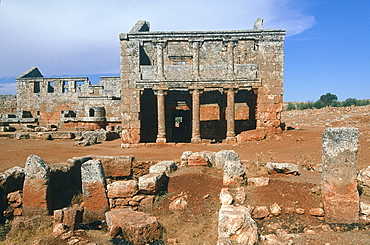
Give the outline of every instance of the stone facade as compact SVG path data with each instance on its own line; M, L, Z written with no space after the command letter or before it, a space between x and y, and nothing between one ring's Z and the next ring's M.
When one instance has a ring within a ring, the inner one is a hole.
M207 140L215 142L235 142L238 134L247 130L258 129L263 131L264 135L274 134L280 131L280 120L282 108L284 62L284 48L285 30L264 29L262 25L263 19L257 19L253 30L220 31L152 32L148 21L138 21L130 32L120 34L120 77L102 77L99 85L92 85L86 77L44 78L37 68L32 68L17 78L17 111L27 112L41 124L57 124L62 127L85 127L96 129L121 124L123 146L139 143L193 142L198 143Z
M121 124L121 102L120 81L119 77L101 77L100 84L93 86L87 77L72 77L44 78L38 68L34 67L16 78L17 90L17 111L37 120L41 125L54 124L60 127L71 128L83 127L87 128L98 129L111 125L113 126Z
M264 29L260 18L253 30L239 31L165 32L151 32L149 21L139 21L130 32L120 34L123 126L123 143L155 142L159 143L172 142L199 142L203 139L235 141L235 136L241 132L252 129L264 129L267 134L274 134L280 130L280 119L282 108L284 57L284 45L285 31Z

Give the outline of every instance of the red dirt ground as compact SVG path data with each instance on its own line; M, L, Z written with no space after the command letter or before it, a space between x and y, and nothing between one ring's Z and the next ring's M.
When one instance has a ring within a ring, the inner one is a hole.
M120 139L87 147L75 147L73 141L18 140L0 138L0 172L16 165L23 167L28 156L32 154L40 156L48 165L59 162L64 162L69 158L88 155L133 155L138 160L179 160L183 151L191 151L195 152L205 150L215 152L226 149L236 150L248 171L248 176L267 176L271 178L270 184L265 187L246 187L247 193L247 204L254 206L264 205L268 206L276 202L282 207L294 207L308 209L320 207L321 203L320 196L310 194L310 188L320 184L321 173L310 169L321 163L321 134L326 127L350 126L359 128L361 134L359 143L358 162L359 169L364 168L370 164L370 105L361 107L337 108L325 108L318 110L292 111L284 112L282 121L295 129L289 130L261 141L226 144L194 145L188 144L181 144L162 146L148 146L120 149ZM165 223L170 223L165 216L171 216L172 219L179 218L183 223L168 229L168 236L177 238L180 242L185 241L186 245L190 241L195 244L203 238L180 232L185 227L189 229L193 226L201 234L210 233L206 236L209 244L213 244L217 223L209 222L210 224L200 223L208 219L216 219L219 206L218 196L222 187L221 172L214 169L209 169L205 167L191 167L180 170L171 175L168 191L168 195L162 198L154 212ZM298 244L369 244L370 238L369 230L363 231L339 232L331 232L311 234L305 234L293 239ZM323 221L311 216L307 213L302 215L288 215L284 214L279 217L261 221L257 221L261 232L265 234L273 233L274 229L268 227L280 227L290 232L302 232L306 228L324 225ZM269 175L260 167L270 161L298 163L301 167L301 175L295 176ZM188 195L189 208L180 214L169 213L168 206L172 199L181 193ZM199 231L199 226L206 227L204 233ZM193 236L190 240L185 236ZM213 226L213 232L209 231Z

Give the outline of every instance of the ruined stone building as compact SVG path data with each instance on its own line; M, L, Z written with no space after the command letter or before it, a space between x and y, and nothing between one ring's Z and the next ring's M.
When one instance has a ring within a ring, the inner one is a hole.
M236 135L244 131L255 129L265 129L267 134L274 134L280 130L280 119L282 108L285 30L263 29L262 19L257 19L253 30L223 31L198 31L152 32L148 21L138 21L129 33L120 33L120 77L102 77L99 85L92 85L86 77L44 78L37 68L33 68L17 78L17 111L29 112L29 116L37 119L40 124L49 123L57 124L66 128L81 127L103 128L107 126L122 125L122 139L124 144L133 144L143 142L199 142L203 139L232 142L236 140Z

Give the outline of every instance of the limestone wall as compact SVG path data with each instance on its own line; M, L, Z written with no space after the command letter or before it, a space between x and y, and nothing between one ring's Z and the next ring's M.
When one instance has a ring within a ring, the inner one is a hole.
M17 83L17 96L18 94L17 107L17 111L30 111L32 118L37 118L39 123L43 125L48 124L58 124L63 127L63 122L75 122L79 126L85 123L104 121L104 126L110 122L121 123L121 115L120 110L121 104L120 77L102 77L99 85L92 85L87 77L72 77L50 78L44 78L40 72L35 77L33 70L38 68L33 68L16 79ZM89 113L89 108L104 108L104 117L99 119Z
M0 95L0 114L16 114L17 102L16 95Z

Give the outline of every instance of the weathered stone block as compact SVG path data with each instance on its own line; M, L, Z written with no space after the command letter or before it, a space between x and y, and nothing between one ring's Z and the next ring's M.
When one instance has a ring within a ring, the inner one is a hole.
M36 215L49 215L51 207L51 195L49 186L50 170L49 166L39 157L34 155L30 155L27 159L25 167L25 180L23 188L23 209L24 215L29 216Z
M214 160L212 163L213 166L222 170L226 161L240 161L238 153L233 150L222 150L220 151L215 153Z
M223 184L227 186L230 185L239 186L247 183L246 173L245 170L240 161L226 161L224 167Z
M368 166L360 171L358 175L358 185L361 191L362 196L363 195L370 196L370 166Z
M192 154L188 157L188 166L208 166L209 164L208 157L207 159L206 153L202 152L196 152Z
M278 163L268 162L265 167L269 174L270 173L278 173L291 174L295 175L299 174L299 168L297 164L291 163Z
M83 211L84 211L82 207L70 207L61 209L57 210L54 210L54 223L61 223L68 227L68 228L72 230L74 229L76 224L82 223L83 217Z
M177 166L175 162L173 161L162 161L154 165L150 166L149 171L149 173L161 173L165 172L168 176L168 174L173 172L177 170Z
M231 244L245 244L252 245L258 242L257 226L256 222L252 219L249 211L247 207L241 206L222 205L219 212L218 235L218 244L222 245Z
M120 198L133 197L138 191L138 182L134 180L129 180L127 181L116 181L112 183L107 185L107 194L108 198Z
M104 220L104 214L108 209L108 201L106 196L105 181L104 172L102 166L101 160L90 160L82 164L81 169L82 191L85 211L84 220Z
M237 142L254 141L258 141L263 139L266 137L266 133L264 129L256 129L254 130L244 131L237 135Z
M133 210L128 208L126 209L117 209L109 211L105 214L108 227L110 235L114 237L122 233L125 240L134 244L142 245L159 240L161 238L162 234L160 225L156 218L147 214L140 212L133 211Z
M146 194L157 194L159 191L168 189L167 188L168 182L169 179L166 174L162 172L163 173L155 173L149 174L139 177L139 182L138 180L139 186L139 192Z
M189 156L193 154L193 152L191 151L186 151L182 153L180 160L180 166L187 166L188 164L188 160Z
M131 176L132 172L132 163L135 157L131 156L94 156L95 159L99 159L102 163L104 169L104 173L106 177L126 177Z
M359 222L359 195L357 189L357 159L359 131L357 128L329 128L324 130L322 137L322 159L323 163L322 170L322 198L324 206L326 223L345 223L347 224Z

